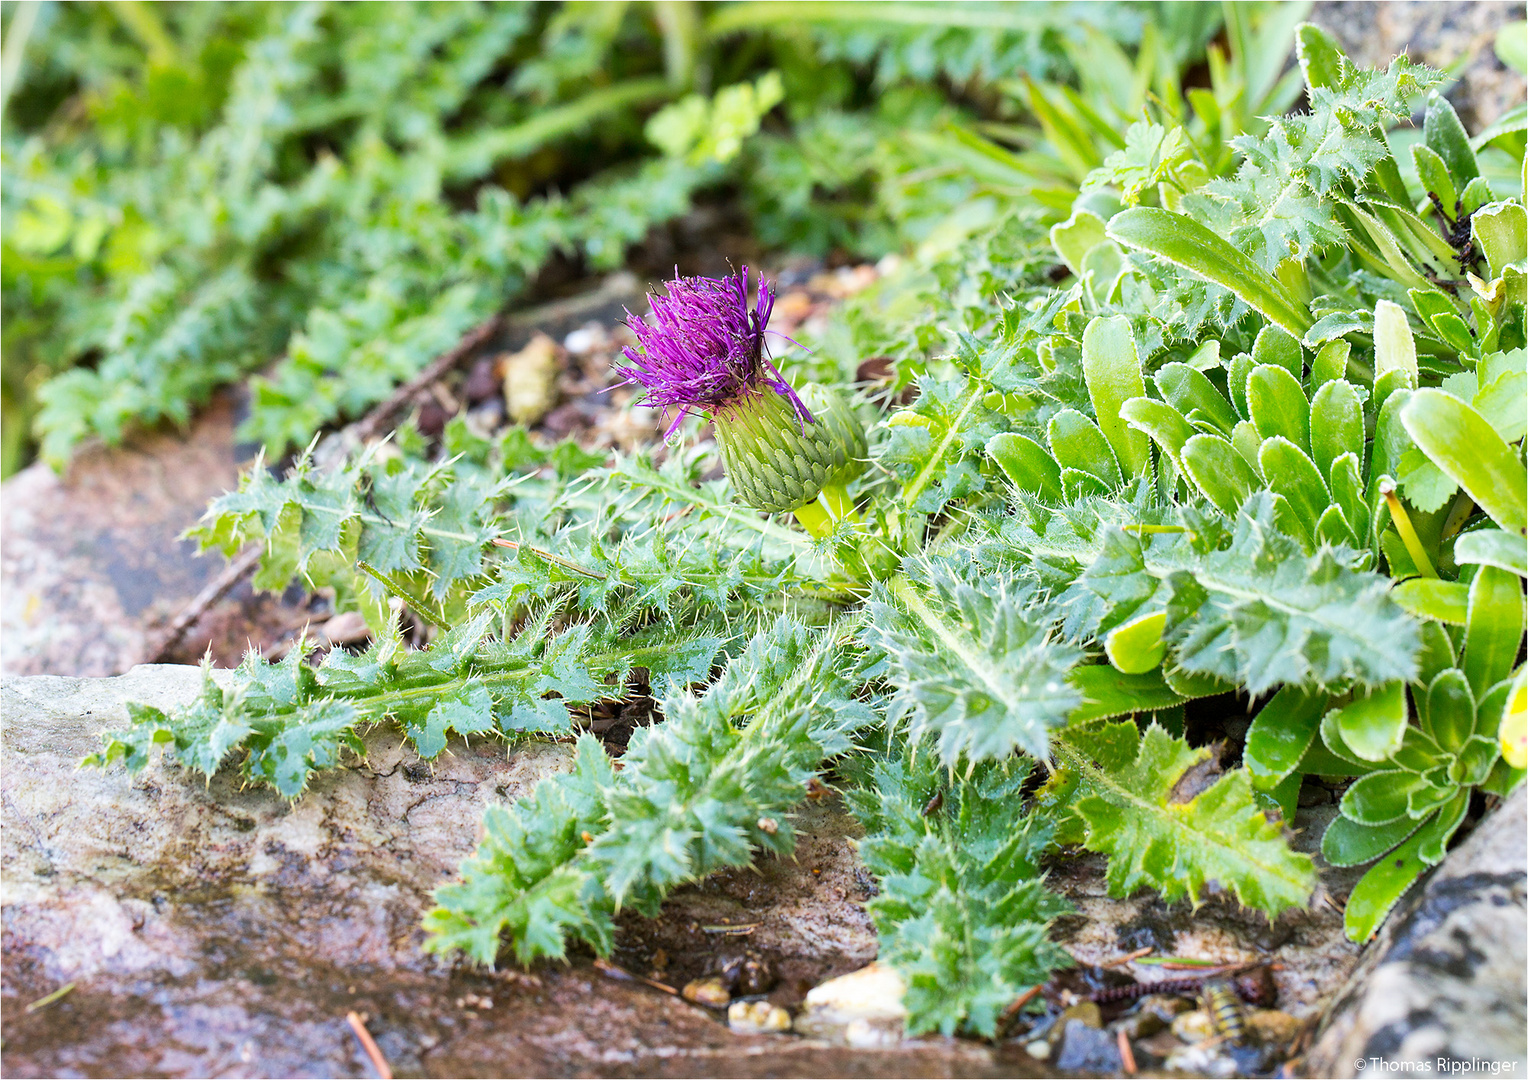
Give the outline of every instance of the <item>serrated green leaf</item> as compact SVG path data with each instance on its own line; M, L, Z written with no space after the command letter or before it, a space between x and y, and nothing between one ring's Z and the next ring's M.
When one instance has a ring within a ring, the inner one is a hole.
M1168 902L1185 897L1197 905L1205 884L1212 879L1235 894L1240 903L1272 915L1307 901L1316 880L1310 857L1290 851L1277 825L1269 821L1258 807L1246 773L1239 770L1223 775L1203 790L1185 791L1179 786L1205 766L1211 751L1191 749L1153 724L1138 740L1139 749L1132 762L1120 769L1098 768L1083 749L1068 742L1058 744L1063 763L1079 775L1076 810L1087 826L1086 846L1110 856L1108 882L1111 895L1126 896L1145 885L1157 889ZM1123 737L1125 725L1107 725Z
M892 667L891 681L897 690L887 714L892 723L906 722L912 740L933 737L941 759L952 767L958 762L1004 757L1019 749L1041 759L1049 753L1049 731L1062 725L1083 699L1066 677L1082 655L1079 649L1048 640L1048 625L1028 620L1023 612L1022 592L999 579L964 580L945 564L935 562L922 571L923 589L904 579L894 579L888 597L872 603L865 643L885 650Z

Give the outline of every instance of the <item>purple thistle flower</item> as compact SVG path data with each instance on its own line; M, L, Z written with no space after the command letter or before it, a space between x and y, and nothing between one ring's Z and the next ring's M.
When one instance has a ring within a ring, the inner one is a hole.
M622 350L630 365L616 368L626 384L637 382L645 388L643 404L664 410L676 406L679 412L664 435L670 437L690 411L699 410L713 417L727 414L734 406L767 389L786 398L803 424L815 422L809 410L766 355L764 337L775 297L770 283L760 276L757 301L750 311L747 298L748 267L724 278L678 277L667 284L667 296L649 294L653 323L627 313L627 323L639 344Z

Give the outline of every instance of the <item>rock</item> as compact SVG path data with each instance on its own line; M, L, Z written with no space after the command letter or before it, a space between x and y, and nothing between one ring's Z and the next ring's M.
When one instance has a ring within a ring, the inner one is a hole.
M590 321L567 334L563 343L564 349L572 355L580 357L596 351L609 348L611 343L610 333L602 322Z
M1080 1072L1119 1075L1124 1069L1116 1035L1078 1019L1065 1021L1059 1051L1055 1057L1056 1067L1065 1072Z
M786 1010L767 1001L739 1002L731 1003L728 1009L728 1025L732 1030L745 1034L754 1034L789 1031L791 1027L791 1018Z
M1292 1043L1304 1026L1303 1022L1279 1010L1253 1009L1246 1012L1245 1020L1248 1031L1256 1040L1268 1046L1278 1048L1286 1047Z
M1528 990L1525 915L1528 905L1528 787L1522 786L1490 816L1391 914L1355 972L1327 1009L1308 1057L1310 1075L1346 1077L1436 1065L1437 1061L1502 1063L1483 1067L1501 1075L1522 1075L1528 1064ZM1468 1068L1453 1071L1454 1076L1480 1072Z
M1204 1009L1195 1009L1176 1016L1171 1023L1171 1030L1176 1037L1186 1043L1195 1043L1208 1040L1215 1035L1214 1020Z
M1062 1014L1059 1022L1063 1026L1075 1020L1089 1027L1097 1029L1102 1027L1102 1017L1099 1005L1090 1001L1076 1004L1067 1008Z
M682 988L681 995L685 1000L708 1008L719 1009L727 1008L731 1000L731 995L720 977L714 976L691 981Z
M1463 69L1448 94L1468 131L1472 133L1497 120L1506 110L1523 101L1525 92L1524 78L1501 63L1493 51L1496 32L1508 21L1524 18L1522 3L1482 2L1452 2L1448 0L1379 1L1329 0L1315 4L1308 18L1333 33L1350 57L1363 66L1385 65L1397 53L1408 52L1412 59L1445 69L1463 58Z
M4 482L0 508L0 671L6 674L113 675L150 660L159 649L166 625L227 565L220 555L197 556L195 543L178 537L201 517L209 500L236 485L239 467L257 449L236 444L237 407L232 393L218 396L185 434L152 431L131 436L122 447L82 446L62 476L38 462ZM248 587L215 606L188 631L175 657L193 660L210 646L220 664L236 664L250 640L268 640L302 626L309 613L272 597L251 595Z
M1191 1010L1193 1006L1187 999L1166 995L1149 995L1139 1000L1138 1009L1110 1026L1114 1030L1124 1030L1131 1040L1147 1038L1169 1028L1174 1018L1181 1013Z
M1224 1043L1211 1046L1191 1045L1175 1051L1168 1055L1164 1064L1166 1071L1191 1076L1226 1078L1238 1075L1241 1071L1235 1058L1225 1051Z
M859 970L823 983L808 993L793 1026L799 1034L861 1046L889 1045L901 1040L907 1013L904 1005L905 985L896 971L888 965L873 963Z
M558 345L544 333L537 333L525 347L503 358L503 393L509 417L518 424L533 425L545 415L555 402L558 364Z
M367 757L318 778L305 798L292 805L267 790L243 789L232 772L204 779L160 763L133 777L121 769L77 769L104 729L123 724L128 698L167 709L194 697L201 677L195 667L139 667L116 679L20 678L0 682L0 871L5 885L0 911L0 1029L6 1076L113 1075L376 1075L344 1017L355 1010L399 1076L714 1075L722 1061L746 1075L1006 1075L994 1049L950 1039L869 1051L734 1032L674 996L596 969L587 961L490 971L423 953L420 923L431 893L475 846L485 804L517 798L570 760L565 744L457 740L427 769L385 725L367 735ZM828 829L842 811L803 811L800 860L760 858L758 875L771 884L749 911L777 969L821 973L844 961L840 946L862 951L875 943L862 911L836 892L844 833ZM695 886L673 911L688 923L700 904L734 900ZM660 924L627 918L616 942L628 945ZM74 990L29 1013L25 1008L73 982ZM852 862L844 856L843 880L852 881Z

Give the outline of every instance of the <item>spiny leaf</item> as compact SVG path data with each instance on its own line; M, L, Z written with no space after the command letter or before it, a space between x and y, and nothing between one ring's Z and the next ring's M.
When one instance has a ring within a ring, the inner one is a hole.
M872 602L864 636L867 644L885 651L896 691L887 716L892 723L905 722L914 742L929 734L935 739L939 755L948 765L1005 757L1018 748L1043 759L1048 753L1049 730L1061 726L1082 698L1066 677L1082 655L1079 649L1050 641L1047 621L1035 621L1025 610L1025 591L997 577L964 580L947 564L936 561L920 569L921 588L904 579L895 579L885 599Z
M1076 779L1076 813L1086 823L1086 846L1109 855L1108 884L1112 896L1127 896L1142 887L1153 887L1168 901L1187 897L1196 907L1208 882L1234 893L1242 904L1275 916L1286 908L1304 905L1315 885L1315 870L1310 856L1290 851L1277 824L1268 820L1255 799L1247 773L1238 769L1220 776L1209 748L1194 750L1153 723L1142 736L1133 721L1070 734L1057 746L1060 760Z
M868 831L858 848L867 868L878 877L882 891L867 907L880 934L880 959L895 966L907 984L908 1031L917 1034L936 1029L949 1036L960 1029L993 1038L1001 1014L1025 990L1043 982L1054 968L1068 966L1068 956L1045 936L1050 922L1071 909L1065 900L1047 891L1037 865L1052 833L1048 822L1036 814L1015 822L1013 810L1030 767L1017 759L980 764L968 778L952 780L933 758L900 745L864 771L862 786L850 793L850 806Z

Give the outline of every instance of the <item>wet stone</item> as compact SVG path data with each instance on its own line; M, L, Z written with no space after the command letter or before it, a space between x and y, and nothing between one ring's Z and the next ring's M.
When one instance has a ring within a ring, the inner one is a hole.
M1054 1057L1056 1067L1064 1072L1089 1073L1115 1075L1122 1072L1123 1066L1116 1034L1089 1025L1079 1018L1066 1021L1062 1034L1059 1050Z

